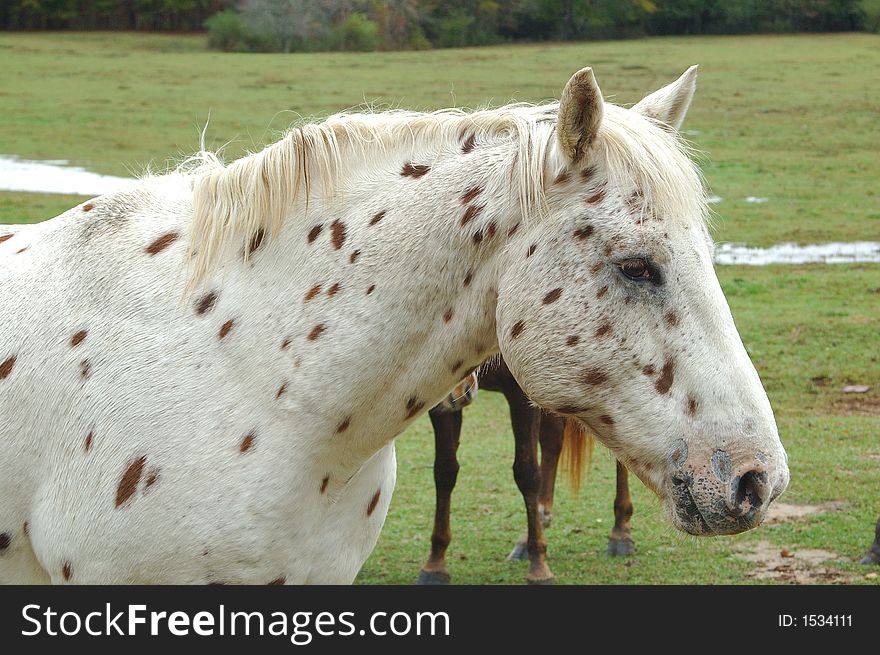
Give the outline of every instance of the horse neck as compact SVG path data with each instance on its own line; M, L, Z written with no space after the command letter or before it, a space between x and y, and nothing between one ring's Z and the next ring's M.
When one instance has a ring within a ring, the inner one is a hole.
M485 153L387 155L347 177L330 205L312 201L304 216L290 217L277 240L253 256L250 274L263 278L243 286L243 301L261 306L259 314L277 316L274 339L290 341L282 353L284 384L292 391L278 399L292 425L310 424L299 438L311 441L310 450L350 471L402 431L410 420L430 408L467 373L496 351L495 318L498 273L505 246L520 219L504 186L510 178L494 169L506 154L488 146ZM253 361L257 368L279 375L277 368Z

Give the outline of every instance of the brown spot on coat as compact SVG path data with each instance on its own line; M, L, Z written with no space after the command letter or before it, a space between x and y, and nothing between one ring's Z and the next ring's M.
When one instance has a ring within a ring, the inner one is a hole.
M330 298L336 295L340 289L341 288L339 282L335 283L328 289L327 294Z
M596 171L596 167L589 167L580 171L580 175L583 182L587 182L595 175Z
M475 147L476 143L476 137L475 133L471 133L467 138L462 146L462 154L467 154L473 151Z
M92 431L90 431L85 439L84 446L86 452L90 451L92 447L94 435Z
M465 361L461 360L457 360L450 368L451 373L455 374L456 372L460 370Z
M382 210L375 214L372 218L369 223L370 226L373 226L379 223L383 219L386 214L386 210Z
M282 576L272 580L273 581L267 582L268 586L280 586L285 584L286 582L286 577Z
M482 230L478 230L473 236L473 241L475 245L479 245L483 240L484 236Z
M678 314L673 310L671 310L665 314L665 319L668 325L673 326L673 327L678 325L679 321Z
M376 285L374 284L367 288L366 296L372 294L376 287Z
M346 236L346 229L345 224L338 220L336 220L331 225L331 240L332 244L336 250L340 250L345 242Z
M284 382L279 388L276 393L275 399L277 400L278 399L286 392L287 388L287 382Z
M349 427L351 422L351 417L347 417L336 427L336 433L342 433L346 431Z
M462 195L461 200L462 205L466 205L473 201L477 196L483 192L483 187L479 185L476 185L471 187Z
M197 315L203 315L212 310L216 303L217 299L217 293L213 291L206 294L200 298L196 305L196 311Z
M69 581L72 577L72 567L70 561L65 561L62 565L62 576L65 581Z
M145 252L150 256L154 256L167 248L176 241L179 239L179 233L175 232L169 232L159 237L145 248Z
M95 206L94 203L89 203L85 204L82 208L83 212L88 212L92 210Z
M29 524L26 520L23 525L23 532L25 536L29 536Z
M601 262L596 262L591 268L590 270L591 274L596 274L603 268L604 264L600 261Z
M609 415L606 414L599 417L599 420L603 423L607 425L614 425L615 422L614 422L613 418Z
M3 361L0 365L0 380L4 379L9 376L17 360L17 356L12 356Z
M16 251L16 254L20 254L28 250L29 250L30 246L26 246Z
M323 224L319 224L312 227L308 234L307 239L309 244L313 243L317 238L323 230Z
M408 177L419 178L430 172L430 166L422 164L414 164L408 161L403 167L401 171L401 176Z
M489 223L486 229L486 239L490 239L494 237L497 231L497 223L493 221Z
M92 366L90 361L86 359L80 362L80 375L81 379L86 380L91 377L91 370Z
M573 336L569 336L566 340L566 345L569 346L573 346L578 344L580 340L580 336L576 335L571 335Z
M603 191L600 191L595 194L591 196L586 199L586 203L591 204L595 204L599 202L603 199L605 195Z
M321 494L325 493L326 490L329 482L329 475L323 478L321 484L320 488L320 492Z
M532 256L536 250L537 246L536 244L532 244L528 249L526 254L526 258L528 258Z
M508 230L507 237L511 237L517 232L520 227L521 223L516 223L513 227Z
M668 393L674 381L674 360L666 360L662 369L659 377L655 384L655 389L662 395Z
M425 402L418 400L415 396L411 396L408 400L406 406L407 412L405 417L407 420L412 418L421 411L421 409L425 406Z
M307 338L310 341L314 341L326 330L326 326L324 324L320 324L313 327L313 328L308 335ZM370 293L370 291L367 292Z
M262 246L264 239L265 235L265 231L263 228L259 228L254 234L250 241L248 245L247 251L247 255L250 256L255 252Z
M154 468L149 471L145 480L145 490L151 487L157 483L159 476L160 471L158 468Z
M511 330L511 338L517 338L523 332L525 325L524 321L521 320L516 322L513 326Z
M604 286L599 289L597 293L596 298L599 299L603 298L606 294L608 290L608 286Z
M381 490L377 490L371 499L367 508L367 516L370 516L372 514L376 507L380 498Z
M4 242L9 239L13 237L14 235L10 233L11 234L6 234L0 235L0 243Z
M304 296L304 302L308 302L317 296L321 291L322 287L319 283L310 289Z
M589 409L584 407L571 405L565 405L558 407L555 411L561 414L578 414L585 413Z
M353 264L356 262L360 255L360 250L356 250L351 253L350 259L350 263Z
M250 450L253 446L255 441L255 432L250 432L243 438L241 442L239 447L240 453L245 453Z
M697 407L698 403L695 397L690 394L687 398L687 414L692 417L696 416Z
M135 492L140 481L146 461L146 456L140 456L128 464L118 484L115 502L115 507L118 508L124 504Z
M583 228L579 228L574 231L573 235L576 239L583 240L587 239L593 234L594 230L593 225L588 225Z
M603 337L607 335L612 331L612 327L611 323L607 322L603 324L596 330L595 335L597 337Z
M9 532L0 533L0 551L3 551L9 548L12 538Z
M443 316L443 319L445 323L449 323L453 317L453 310L450 306L446 311Z
M218 334L218 338L222 339L226 337L232 329L234 325L234 320L230 319L223 324L220 329Z
M556 185L560 185L565 183L569 181L570 177L570 173L567 171L563 171L554 179L553 184Z
M463 281L463 286L465 287L469 287L471 283L473 278L473 274L472 271L468 271Z
M291 342L290 339L286 339L281 343L281 348L282 350L286 350L289 346Z
M466 225L484 210L484 206L480 205L469 205L466 209L460 223L462 227Z
M557 301L561 296L563 291L562 288L555 288L546 294L542 300L542 304L546 305Z
M643 374L647 376L652 376L655 374L656 370L654 366L650 364L645 366L644 366L642 370Z
M71 347L76 347L82 343L86 338L88 334L87 330L80 330L72 336L70 341Z
M580 380L583 384L590 386L596 386L605 383L608 379L608 375L603 371L597 368L589 368L581 375Z

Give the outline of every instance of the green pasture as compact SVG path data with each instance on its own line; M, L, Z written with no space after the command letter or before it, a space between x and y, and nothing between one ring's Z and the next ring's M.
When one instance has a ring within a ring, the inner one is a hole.
M123 174L142 171L148 164L160 169L197 148L199 131L208 121L207 144L234 157L274 140L282 129L303 117L317 117L365 103L422 109L556 98L570 75L582 66L592 65L607 98L626 105L673 79L694 62L701 65L699 89L685 126L687 137L705 152L705 173L712 191L723 198L715 228L716 239L762 245L785 241L808 242L880 238L880 207L876 181L880 176L880 160L876 157L877 117L880 112L880 36L867 34L832 35L660 38L634 41L536 45L397 53L233 54L206 51L204 37L89 33L65 34L0 34L0 153L38 159L65 159L102 173ZM14 213L6 202L0 221L42 218L24 208ZM743 201L748 195L770 199L757 206Z
M538 101L556 96L572 72L591 64L608 99L627 104L673 79L692 63L701 63L698 92L685 126L686 135L700 151L710 191L722 197L713 222L715 240L763 245L781 242L880 240L880 160L875 152L880 111L880 36L866 34L674 38L395 53L229 54L206 51L203 37L93 34L0 34L0 153L35 159L65 159L98 172L121 175L168 166L198 147L198 133L210 117L206 143L233 158L274 140L285 127L303 117L318 117L363 103L429 109L453 105L471 107L517 100ZM673 530L650 492L632 477L636 556L612 560L603 554L613 520L614 463L600 446L578 499L561 484L548 537L552 567L560 583L754 583L757 565L736 555L766 541L774 552L830 551L815 582L878 583L856 562L870 545L880 501L880 265L719 267L718 272L744 341L766 385L791 462L792 482L782 501L795 504L835 503L833 510L734 537L696 540ZM525 528L522 503L511 476L513 446L503 397L485 391L466 412L452 522L454 538L449 555L453 581L464 583L522 583L526 565L504 559ZM357 580L362 583L411 583L427 555L433 514L433 438L425 416L398 439L399 482L381 541ZM38 221L56 215L83 199L73 196L0 192L0 224ZM868 394L843 394L846 384L869 384ZM747 195L769 199L763 204L745 203Z

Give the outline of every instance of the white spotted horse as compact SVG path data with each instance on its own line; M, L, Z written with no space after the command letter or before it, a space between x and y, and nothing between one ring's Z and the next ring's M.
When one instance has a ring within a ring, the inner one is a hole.
M628 109L604 101L591 69L584 68L569 79L558 102L474 111L348 113L293 129L276 143L227 165L205 152L166 175L143 178L133 190L97 197L41 224L0 229L0 529L0 581L76 583L351 583L376 543L396 484L395 437L481 362L500 352L523 391L540 407L579 420L656 494L673 526L694 535L732 534L756 527L789 481L788 467L771 406L739 336L713 268L705 189L678 131L695 89L695 69Z
M508 404L515 443L514 477L526 505L527 527L526 537L515 545L508 559L530 561L527 581L531 584L549 584L555 580L547 562L547 549L543 531L550 526L558 467L561 455L568 455L570 481L575 490L579 486L584 455L592 446L592 438L582 431L574 420L551 415L533 406L516 382L502 358L480 367L478 378L466 378L448 397L429 411L435 438L434 474L436 495L435 518L431 538L431 552L417 579L417 584L446 584L450 582L446 553L451 540L450 518L451 500L459 469L457 455L463 419L462 409L472 401L478 381L481 388L503 393ZM618 462L616 496L614 503L615 523L610 534L607 553L612 556L630 555L635 551L630 522L633 511L626 468ZM536 451L539 442L541 447L541 460L538 466Z

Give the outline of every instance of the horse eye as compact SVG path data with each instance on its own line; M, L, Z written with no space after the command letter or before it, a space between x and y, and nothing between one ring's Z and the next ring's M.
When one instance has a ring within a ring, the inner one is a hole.
M634 258L622 261L618 265L622 273L630 279L635 281L648 280L652 280L654 276L650 267L645 259L639 258Z

